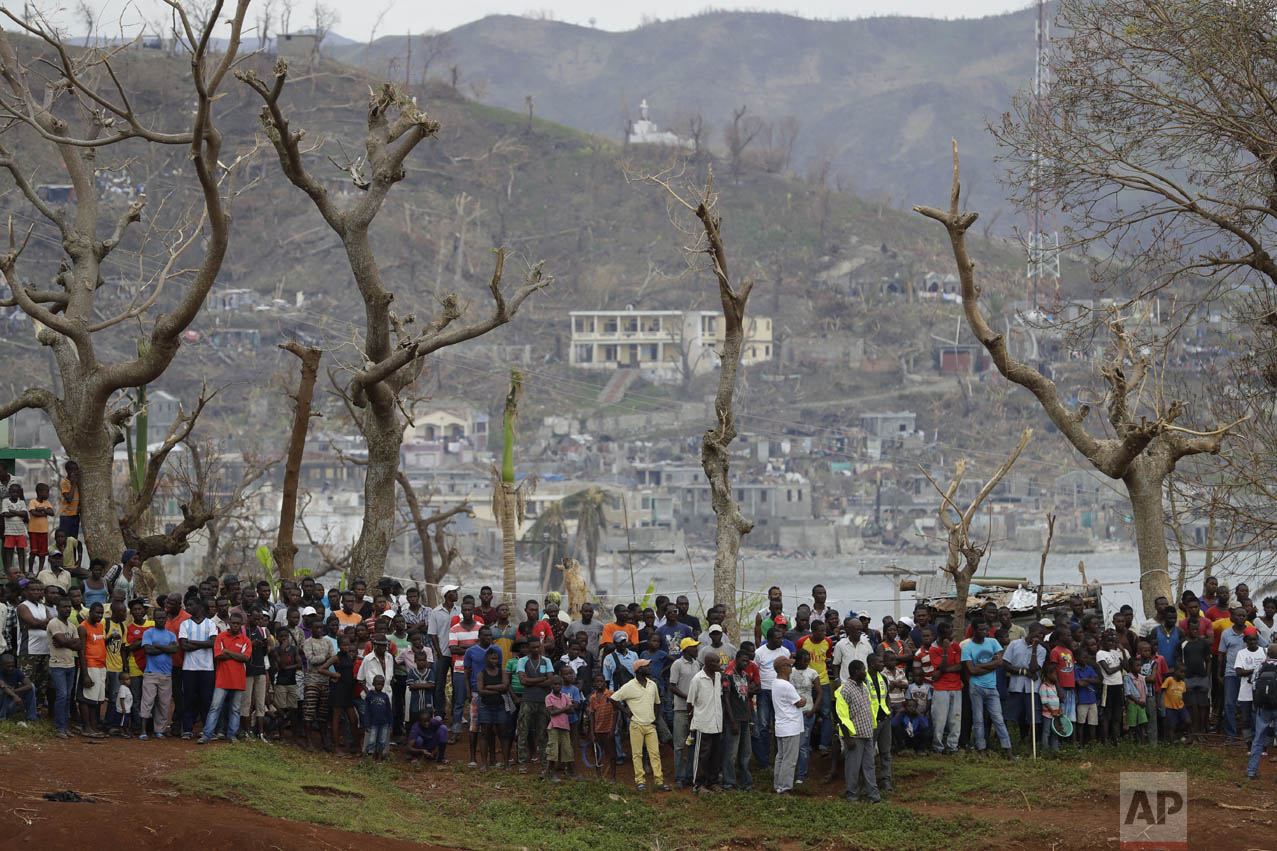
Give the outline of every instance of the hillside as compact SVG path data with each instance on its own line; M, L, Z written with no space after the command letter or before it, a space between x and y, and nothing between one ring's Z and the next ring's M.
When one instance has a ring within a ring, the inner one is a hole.
M690 271L662 189L627 181L625 169L666 165L669 152L614 143L567 127L464 99L445 84L432 83L414 92L443 126L438 138L423 143L408 161L408 178L395 188L374 229L380 262L401 314L432 315L436 296L456 290L478 311L487 310L492 249L508 248L507 286L513 286L525 263L543 260L555 284L528 303L516 323L431 361L429 392L495 401L502 395L509 350L493 351L492 344L523 346L543 381L532 381L525 407L529 416L591 408L599 381L567 367L568 310L627 306L668 309L717 308L716 289L705 269ZM774 317L778 339L820 333L863 339L876 369L834 371L765 365L761 381L750 378L748 403L756 411L830 401L810 418L821 424L843 422L857 410L838 401L866 397L878 404L914 405L948 421L953 415L931 392L914 397L899 384L903 373L928 370L932 331L951 333L957 308L940 300L913 304L885 289L905 291L929 270L949 271L952 261L939 232L918 216L789 177L749 169L739 184L731 184L721 164L715 166L724 233L734 273L757 281L750 312ZM264 379L281 368L280 381L294 369L273 347L285 337L302 335L323 345L336 364L357 359L361 312L341 246L302 194L285 181L272 157L260 150L233 208L232 246L218 287L250 290L261 309L205 310L192 326L200 338L187 344L158 386L188 399L201 379L231 386L212 411L237 429L249 425L261 436L281 427L280 388ZM359 149L370 77L332 62L290 84L283 99L287 112L320 146L310 163L338 195L357 192L324 155L339 159ZM140 52L120 58L117 68L140 110L171 124L181 114L171 81L189 72L178 58ZM179 209L189 187L179 178L180 154L131 151L103 152L103 158L147 154L129 164L154 198L172 190L166 209ZM1014 244L974 239L992 298L1003 303L1020 295L1021 254ZM218 104L226 152L245 151L254 143L259 105L247 88L236 83ZM56 263L50 231L41 228L22 265L26 278L47 281ZM2 326L35 375L45 375L49 366L20 320ZM131 351L136 328L124 324L104 334L103 353ZM135 274L134 241L112 259L109 273L124 279ZM0 196L0 211L31 222L34 212L12 192ZM44 146L24 142L44 174L57 170L57 161ZM649 387L638 395L650 407L677 390ZM947 189L947 177L926 187L923 198L938 201ZM269 57L252 57L244 65L269 75ZM1070 265L1068 276L1076 287L1085 286L1085 271Z
M774 13L711 12L618 33L526 17L490 16L447 33L447 52L431 64L430 75L443 78L457 65L463 91L484 90L484 101L522 112L526 95L532 94L537 115L618 141L642 98L648 99L658 125L678 127L684 115L701 112L716 150L724 146L724 127L741 105L772 123L792 114L801 124L795 151L800 170L826 156L863 196L886 198L900 208L929 196L948 179L947 139L956 136L967 155L964 160L973 201L986 210L1003 205L994 177L994 144L985 131L985 121L1007 110L1012 93L1032 80L1034 10L980 19L946 21L918 18L886 17L820 22ZM400 77L408 53L404 36L385 37L371 45L348 45L332 50L334 56L377 69L397 67ZM419 42L414 52L414 74L420 74L424 50Z

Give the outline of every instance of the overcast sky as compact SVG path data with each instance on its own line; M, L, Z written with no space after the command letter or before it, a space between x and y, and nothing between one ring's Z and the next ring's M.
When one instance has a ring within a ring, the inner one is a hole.
M341 18L334 31L356 40L367 40L378 15L384 11L377 35L450 29L491 14L546 15L556 20L587 26L595 19L594 26L610 30L629 30L648 18L670 19L685 16L698 6L685 0L635 0L623 3L601 3L596 0L469 0L465 2L434 0L322 0L336 9ZM780 11L813 18L844 18L888 14L902 14L942 18L987 16L1027 7L1033 0L969 0L959 5L950 0L766 0L739 4L716 2L703 4L718 9L744 8ZM143 17L153 21L166 19L160 0L87 0L99 17L98 28L105 33L119 29L116 21L125 20L127 29L135 30ZM82 34L87 29L72 11L80 4L64 0L37 0L32 5L42 8L68 32ZM305 28L315 0L296 0L292 29ZM267 0L255 0L249 16L254 17ZM278 11L286 0L272 0L278 27ZM227 0L226 7L233 7L233 0ZM11 8L22 7L16 0Z

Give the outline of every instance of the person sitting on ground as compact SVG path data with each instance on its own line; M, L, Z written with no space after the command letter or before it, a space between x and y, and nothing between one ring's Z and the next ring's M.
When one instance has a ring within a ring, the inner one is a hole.
M931 735L931 726L927 715L922 712L918 700L909 697L904 703L902 711L893 716L891 723L893 730L893 738L898 741L903 749L910 749L917 753L925 753L930 745Z
M37 717L36 695L33 683L17 665L15 657L11 654L5 653L0 658L0 723L20 710L25 711L25 722L35 722Z
M410 729L405 745L411 763L421 759L432 760L443 766L449 763L445 756L449 737L448 729L439 716L423 711L418 715L417 720Z

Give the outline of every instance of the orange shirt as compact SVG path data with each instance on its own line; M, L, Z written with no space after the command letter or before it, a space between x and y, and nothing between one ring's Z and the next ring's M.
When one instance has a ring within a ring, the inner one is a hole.
M79 508L80 495L78 486L73 486L69 479L63 478L60 484L60 514L63 516L77 516Z
M636 626L632 624L627 624L623 627L614 622L605 625L600 639L602 644L613 644L613 637L617 631L624 631L628 637L630 648L636 647L638 643L638 631Z
M42 533L47 534L49 530L49 522L50 518L47 514L38 516L29 512L28 531L32 533ZM46 500L31 499L28 504L28 509L47 509L52 510L52 505L50 501Z
M358 612L353 612L348 615L342 610L338 610L335 614L339 621L342 631L362 623L364 619Z
M106 651L104 625L101 621L95 625L86 620L82 620L80 626L85 630L85 644L83 650L86 666L90 668L106 668Z

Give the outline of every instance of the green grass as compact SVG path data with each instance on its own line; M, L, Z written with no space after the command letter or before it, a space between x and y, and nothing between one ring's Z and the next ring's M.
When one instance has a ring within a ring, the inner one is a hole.
M996 833L1006 836L1006 828L961 813L947 820L922 815L900 806L849 805L836 798L798 795L782 800L762 792L749 795L713 795L701 800L684 794L635 793L632 789L592 781L549 785L534 777L496 773L482 777L461 766L439 772L432 766L419 770L401 763L367 766L282 747L239 744L195 751L169 779L185 794L221 798L268 815L357 832L465 847L554 848L558 851L632 851L637 848L696 849L731 844L759 848L787 846L826 847L835 836L840 846L866 851L976 848ZM1024 825L1014 835L1024 835Z
M949 758L898 756L892 765L900 800L906 802L946 802L956 799L977 800L1007 796L1010 789L1033 807L1114 796L1118 793L1119 775L1122 771L1186 771L1195 780L1206 780L1214 783L1235 782L1235 768L1216 751L1195 747L1148 747L1124 744L1116 748L1093 745L1080 754L1065 746L1060 755L1033 761L1028 754L1022 754L1018 762L1005 762L993 755L983 759L964 754Z
M20 726L18 722L21 716L16 716L8 719L0 724L0 755L25 747L49 742L54 739L54 729L51 722L47 720L26 723L26 726Z

